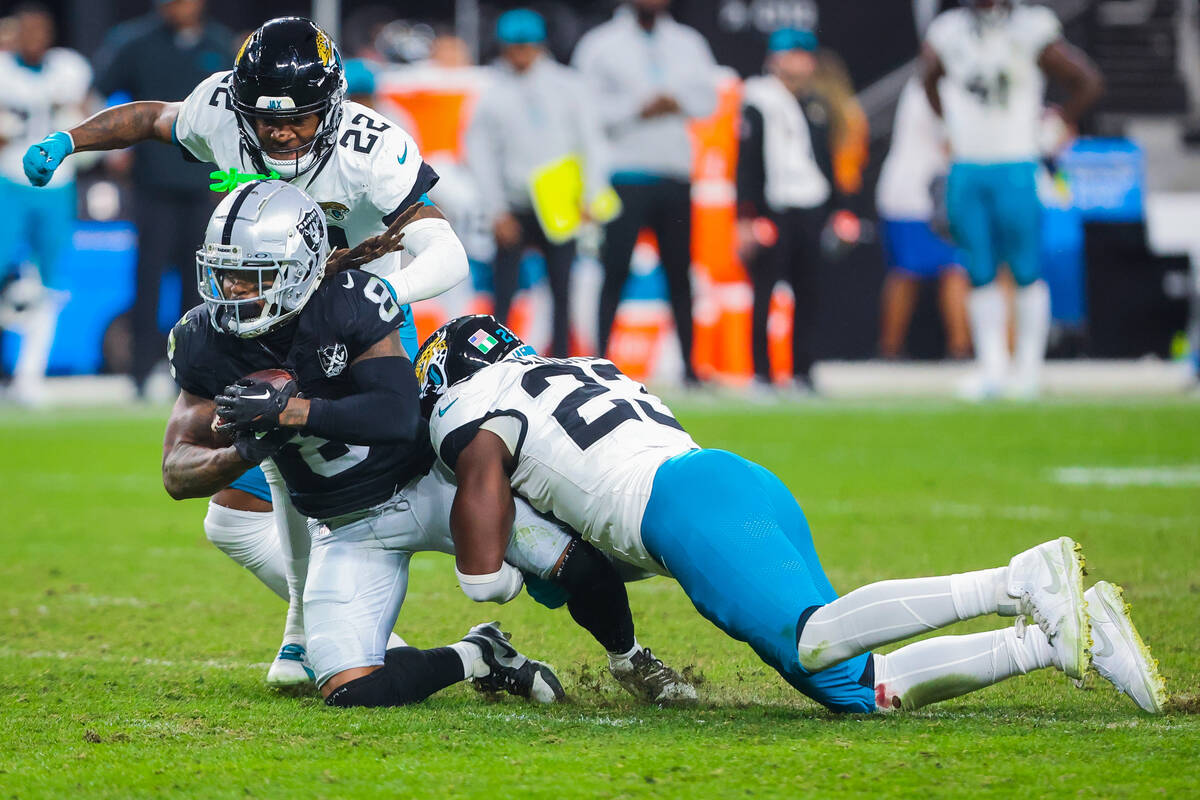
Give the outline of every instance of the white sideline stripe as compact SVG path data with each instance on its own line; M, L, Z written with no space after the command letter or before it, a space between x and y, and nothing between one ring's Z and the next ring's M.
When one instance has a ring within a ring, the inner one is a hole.
M1200 486L1200 465L1187 465L1148 467L1092 467L1074 466L1057 468L1051 471L1052 479L1057 483L1069 485L1117 487L1185 487Z
M21 651L0 647L0 657L36 660L85 661L109 663L130 667L145 666L163 667L177 669L210 668L228 670L253 669L259 670L270 668L270 662L256 663L223 662L214 660L180 661L164 659L120 656L108 653L92 653L86 654L63 651Z
M1047 396L1086 399L1105 397L1185 396L1198 386L1189 364L1148 358L1136 360L1093 360L1049 361L1043 369L1043 389ZM824 397L832 399L880 397L887 398L954 398L960 383L971 375L975 366L970 362L821 361L815 367L814 378ZM137 403L132 384L124 375L56 376L45 381L48 405L61 407L128 406ZM164 375L154 375L147 390L155 402L165 405L173 401L177 393L174 383ZM646 302L641 308L657 320L667 313L660 302ZM749 298L749 287L739 285L736 290L742 299Z
M1021 521L1082 521L1095 524L1142 525L1175 525L1200 523L1200 515L1155 515L1113 511L1102 509L1074 509L1039 506L987 506L978 504L935 502L925 511L919 508L882 509L878 503L870 502L827 500L815 500L802 502L806 511L840 516L853 515L881 516L891 513L918 514L927 513L935 517L966 519L1000 518Z

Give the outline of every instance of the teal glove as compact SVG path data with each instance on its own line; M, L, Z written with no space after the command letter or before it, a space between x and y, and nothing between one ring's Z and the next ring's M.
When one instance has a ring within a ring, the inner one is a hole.
M25 175L33 186L44 186L50 181L59 165L74 149L73 139L66 132L58 131L51 134L37 144L30 146L23 157L23 166Z

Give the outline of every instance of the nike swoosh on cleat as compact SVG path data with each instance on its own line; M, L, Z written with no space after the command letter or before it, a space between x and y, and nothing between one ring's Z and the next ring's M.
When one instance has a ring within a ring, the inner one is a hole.
M1057 572L1057 568L1050 556L1044 552L1040 553L1050 569L1051 578L1051 582L1042 588L1051 593L1056 594L1060 592L1062 588L1062 582L1060 577Z
M1093 658L1104 658L1113 655L1115 651L1110 639L1101 627L1093 626L1092 629L1094 636L1098 639L1101 646L1094 650L1093 654Z

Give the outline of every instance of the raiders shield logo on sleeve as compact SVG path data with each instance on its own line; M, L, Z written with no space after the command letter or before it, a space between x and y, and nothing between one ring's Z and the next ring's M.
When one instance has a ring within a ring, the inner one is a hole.
M321 366L327 377L334 377L338 375L346 368L348 357L345 345L341 343L335 343L330 345L324 345L318 348L318 358Z

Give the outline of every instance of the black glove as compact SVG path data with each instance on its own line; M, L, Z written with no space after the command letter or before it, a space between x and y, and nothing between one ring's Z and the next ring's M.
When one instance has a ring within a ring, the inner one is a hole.
M251 431L268 431L279 427L279 418L287 403L299 390L294 379L279 389L264 381L243 379L225 388L224 393L215 398L217 415L220 421L217 427L218 431L228 433Z
M285 428L278 428L267 433L257 433L249 431L239 432L234 439L233 446L239 457L248 463L256 465L273 456L284 444L290 440L295 431Z

